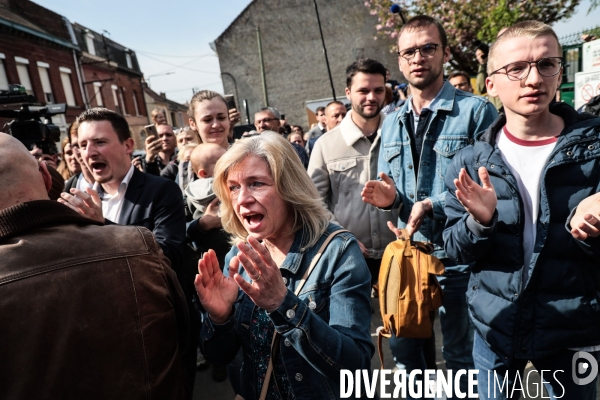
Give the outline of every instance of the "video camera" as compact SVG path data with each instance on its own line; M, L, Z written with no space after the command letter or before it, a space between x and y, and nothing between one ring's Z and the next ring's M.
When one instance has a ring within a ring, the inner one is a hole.
M35 143L39 147L49 146L60 141L60 129L52 123L52 116L66 113L66 104L53 104L39 110L31 111L29 107L35 105L36 101L35 97L31 95L27 95L25 89L22 85L10 84L8 92L4 91L0 91L0 105L21 105L20 110L4 110L0 109L0 117L15 119L5 125L9 127L8 133L21 141L30 151ZM45 122L40 121L43 116Z

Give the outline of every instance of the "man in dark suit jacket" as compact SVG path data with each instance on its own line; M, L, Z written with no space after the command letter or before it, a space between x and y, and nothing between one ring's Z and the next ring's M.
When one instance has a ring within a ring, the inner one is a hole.
M163 251L171 262L171 266L177 273L181 264L185 243L185 217L181 191L175 183L166 179L142 173L131 164L130 157L133 147L133 143L127 122L122 116L110 110L102 108L94 108L84 112L77 118L78 128L77 141L82 160L90 170L95 183L93 188L87 189L87 193L74 188L68 193L63 193L60 201L86 217L108 224L114 224L143 226L152 231Z

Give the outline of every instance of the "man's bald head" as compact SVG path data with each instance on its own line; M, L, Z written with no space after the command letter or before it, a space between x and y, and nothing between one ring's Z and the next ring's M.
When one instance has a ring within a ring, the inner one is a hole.
M200 177L202 178L213 177L214 167L219 158L227 151L219 145L212 143L202 143L194 148L190 158L194 172Z
M0 133L0 209L4 209L24 202L36 200L49 200L48 193L52 185L52 179L44 164L38 165L39 164L22 143L13 137L4 133Z

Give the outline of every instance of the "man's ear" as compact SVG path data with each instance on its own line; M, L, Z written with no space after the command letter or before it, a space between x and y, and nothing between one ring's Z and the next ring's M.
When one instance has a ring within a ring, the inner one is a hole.
M133 139L131 138L127 138L124 143L126 147L126 151L129 155L133 152L135 145L135 143Z
M485 81L487 92L487 93L493 97L498 97L493 78L488 76Z
M199 169L197 174L199 177L204 179L209 177L207 173L204 169Z
M345 89L345 93L348 100L352 100L351 99L350 95L351 91L349 87L346 87Z
M444 64L449 62L449 61L451 57L451 52L449 46L446 46L444 50L444 55L443 60Z
M46 190L49 193L52 188L52 177L49 172L46 165L45 161L43 161L39 163L39 170L42 177L43 178Z

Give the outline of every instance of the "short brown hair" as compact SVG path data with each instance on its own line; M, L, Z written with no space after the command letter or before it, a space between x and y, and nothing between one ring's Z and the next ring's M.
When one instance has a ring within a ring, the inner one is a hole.
M469 75L466 72L462 71L454 71L448 76L448 80L460 76L464 77L467 81L468 83L472 82L469 80L471 79Z
M445 31L442 25L435 19L429 16L425 15L420 15L412 18L407 21L402 27L398 35L399 39L404 31L410 31L419 30L431 26L435 26L437 29L440 37L442 48L445 49L448 44L447 36ZM397 49L400 51L401 49Z
M131 138L131 134L128 123L123 116L111 110L105 108L98 107L92 108L85 111L78 116L75 122L79 128L83 122L104 121L108 121L117 135L120 142L122 143Z
M347 67L346 71L347 77L347 87L350 88L352 83L353 78L357 73L374 74L378 74L382 75L385 83L386 77L386 68L379 62L373 59L367 58L359 59Z
M189 118L190 118L195 122L195 108L196 104L201 102L205 100L210 100L214 98L219 98L227 107L227 103L222 95L216 92L209 90L202 90L196 93L195 93L190 102L187 113Z
M496 62L497 54L497 49L500 44L508 39L519 37L525 37L530 39L534 39L543 36L550 36L554 37L557 43L559 52L558 57L562 57L562 47L556 34L550 26L538 21L530 20L516 23L505 30L497 39L490 48L487 65L487 70L488 76L498 68Z

